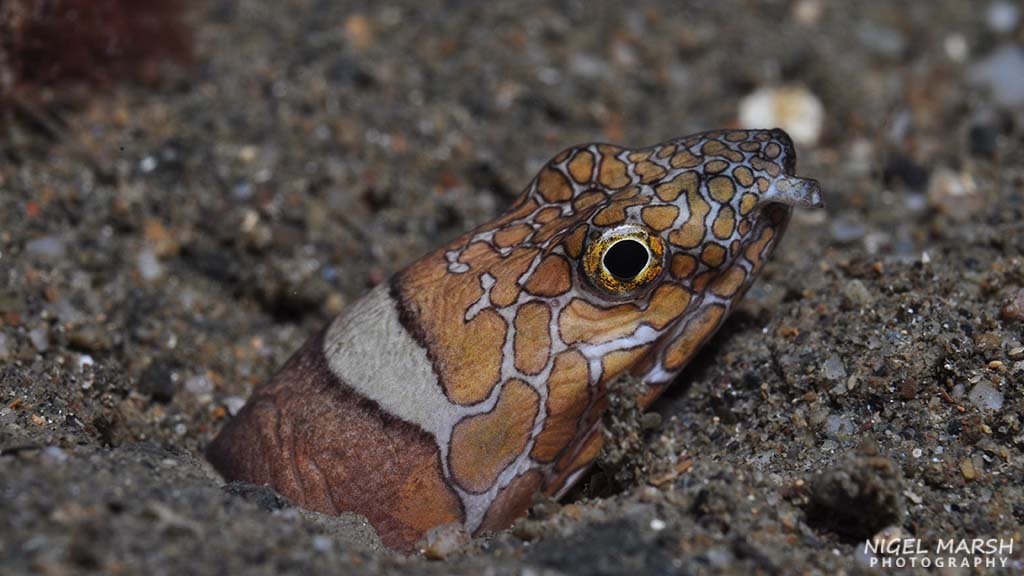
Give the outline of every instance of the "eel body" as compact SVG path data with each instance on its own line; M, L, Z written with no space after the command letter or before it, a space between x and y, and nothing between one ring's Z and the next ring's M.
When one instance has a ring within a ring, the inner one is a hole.
M598 143L566 149L547 163L505 214L419 259L356 302L305 343L269 382L261 386L208 447L208 458L226 479L269 485L297 504L324 513L356 512L367 517L388 546L409 551L430 527L456 522L473 534L507 527L530 507L535 492L559 496L578 480L602 449L601 423L608 381L627 371L646 384L645 407L657 397L717 329L755 279L783 233L793 207L818 207L822 203L816 181L796 177L794 148L786 133L777 130L716 130L634 150Z

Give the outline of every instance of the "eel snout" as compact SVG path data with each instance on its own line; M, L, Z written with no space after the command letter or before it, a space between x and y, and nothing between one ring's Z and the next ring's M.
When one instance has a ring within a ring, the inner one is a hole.
M762 197L762 202L772 202L784 204L792 207L809 208L820 208L824 207L819 184L816 180L786 175L778 177L770 188Z

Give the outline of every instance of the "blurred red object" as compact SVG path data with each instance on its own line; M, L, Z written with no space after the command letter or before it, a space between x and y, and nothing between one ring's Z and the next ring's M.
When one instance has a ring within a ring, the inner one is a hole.
M0 0L0 96L24 89L61 87L71 85L94 85L124 79L152 82L159 79L166 63L187 63L191 57L191 35L185 20L186 0Z

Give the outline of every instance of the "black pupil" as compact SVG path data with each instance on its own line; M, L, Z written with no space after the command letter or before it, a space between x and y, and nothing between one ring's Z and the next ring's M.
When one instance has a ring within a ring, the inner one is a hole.
M610 247L604 255L603 262L606 269L614 276L621 279L631 279L637 276L646 267L649 258L647 250L643 244L635 240L622 240Z

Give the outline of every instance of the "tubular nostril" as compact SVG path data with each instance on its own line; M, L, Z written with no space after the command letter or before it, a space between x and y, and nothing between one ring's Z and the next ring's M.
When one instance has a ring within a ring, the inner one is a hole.
M819 183L815 180L783 175L776 178L769 190L761 196L761 202L776 202L795 207L810 208L819 208L824 206Z

